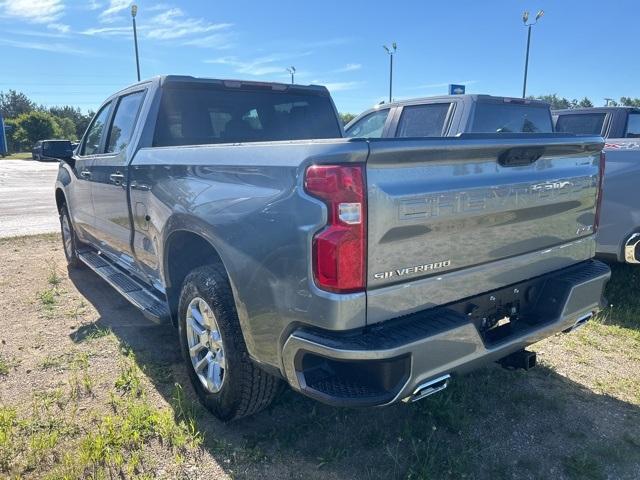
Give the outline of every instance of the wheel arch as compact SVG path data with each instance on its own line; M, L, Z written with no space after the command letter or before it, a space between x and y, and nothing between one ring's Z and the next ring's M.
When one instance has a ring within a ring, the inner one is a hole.
M162 270L165 283L167 299L171 313L172 322L177 326L178 303L183 282L187 275L194 269L203 265L213 264L221 266L224 270L228 279L231 283L228 271L218 251L211 241L201 234L193 231L180 229L174 231L169 234L164 244L163 261L163 266Z
M57 187L55 191L55 197L57 209L58 213L60 213L62 209L62 206L67 203L66 198L64 191L61 187Z

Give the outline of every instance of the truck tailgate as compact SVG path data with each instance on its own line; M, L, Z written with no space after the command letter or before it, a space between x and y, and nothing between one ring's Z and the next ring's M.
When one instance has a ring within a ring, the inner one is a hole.
M408 312L427 305L464 298L466 291L453 281L469 270L469 280L486 282L486 287L474 285L475 293L496 288L589 258L593 255L593 242L576 250L563 248L593 237L600 155L604 143L600 137L580 137L552 135L500 136L470 135L459 138L431 139L400 139L371 141L366 170L368 190L368 293L382 305L382 289L393 286L403 288L432 277L438 280L440 292L450 292L441 298L419 298L419 294L428 294L428 290L414 290L415 298L400 305L389 305L388 311ZM528 268L519 261L544 251L546 268ZM372 321L383 320L386 315L370 311Z

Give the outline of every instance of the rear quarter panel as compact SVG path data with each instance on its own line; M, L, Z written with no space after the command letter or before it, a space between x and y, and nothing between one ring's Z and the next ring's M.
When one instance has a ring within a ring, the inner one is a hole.
M311 238L326 222L326 209L321 202L308 196L303 189L303 173L311 163L335 163L364 162L368 151L367 143L339 139L323 141L275 142L259 144L156 148L140 149L131 166L131 181L151 186L149 191L131 190L131 201L134 218L136 253L149 273L168 287L167 268L168 259L164 247L172 234L181 231L194 232L208 240L220 255L230 279L238 313L249 352L258 361L279 367L279 355L282 337L297 324L305 323L328 329L356 328L365 325L365 294L337 295L316 289L311 273ZM136 210L141 204L150 219L148 225Z

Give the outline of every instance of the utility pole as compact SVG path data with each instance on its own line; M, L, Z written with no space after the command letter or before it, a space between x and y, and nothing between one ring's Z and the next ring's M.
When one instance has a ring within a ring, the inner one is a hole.
M138 44L137 40L136 17L138 8L136 4L132 4L131 9L131 13L133 25L134 40L135 52L136 65L137 73L137 77L138 83L140 80L140 70L139 61Z
M290 73L291 77L291 84L294 84L294 77L296 72L296 68L293 66L286 68L286 70Z
M529 56L530 48L531 34L532 26L537 24L539 19L544 15L544 10L539 10L533 22L529 23L529 12L525 11L522 18L524 25L528 28L527 39L526 53L524 74L523 89L522 98L526 98L526 93L528 70Z
M393 58L397 50L397 46L396 42L393 42L391 48L390 48L385 45L383 47L389 56L390 60L389 79L389 103L393 102L392 101L393 74Z

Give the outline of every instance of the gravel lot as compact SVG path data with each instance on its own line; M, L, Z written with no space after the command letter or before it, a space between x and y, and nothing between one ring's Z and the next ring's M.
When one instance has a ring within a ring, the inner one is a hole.
M0 160L0 217L0 238L33 234L55 232L59 230L59 223L54 194L54 186L58 168L58 162L40 162L28 160Z
M473 374L455 379L446 391L419 402L376 409L342 409L325 406L287 390L265 412L227 425L216 420L195 401L172 326L154 326L90 270L66 270L59 234L0 239L0 409L0 478L239 479L363 480L380 479L448 479L509 480L518 479L597 480L640 479L640 269L617 265L606 293L613 306L582 329L568 335L558 335L533 346L541 365L528 372L508 371L493 364Z

